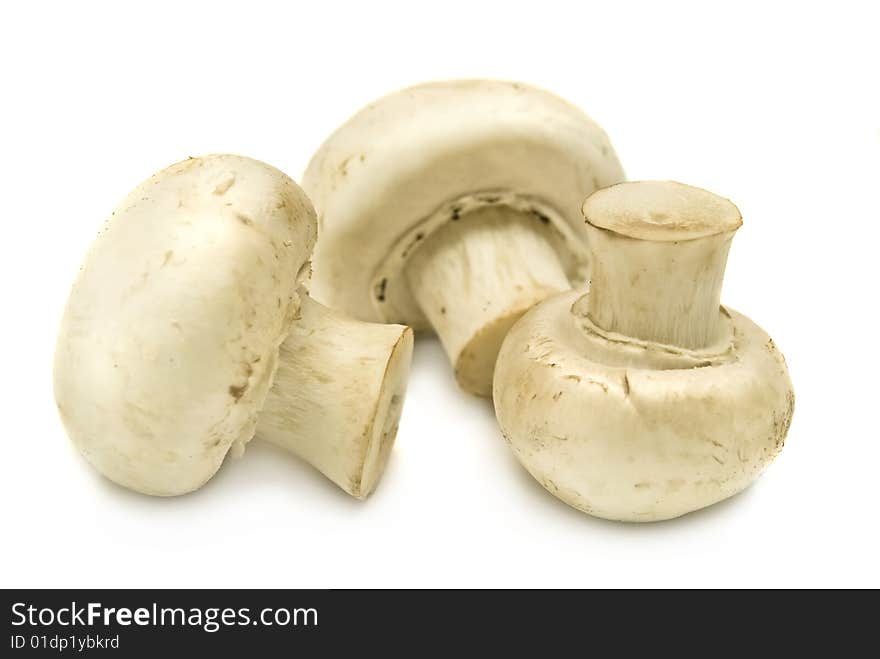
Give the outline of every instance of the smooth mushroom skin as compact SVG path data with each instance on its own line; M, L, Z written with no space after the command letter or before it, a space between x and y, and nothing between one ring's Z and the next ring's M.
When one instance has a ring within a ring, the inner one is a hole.
M89 251L66 306L59 333L54 370L56 403L68 434L81 453L104 476L128 488L151 495L178 495L197 489L213 476L230 449L239 454L254 435L264 403L284 396L283 383L273 384L279 364L279 346L302 342L299 334L287 337L300 316L301 294L297 289L310 274L308 259L315 243L317 223L313 207L301 189L283 173L266 164L236 155L214 155L188 159L154 175L135 189L112 214ZM310 460L312 437L306 435L320 423L305 418L287 429L287 448ZM388 359L388 346L368 331L362 335L361 354ZM339 369L344 353L323 354L324 343L315 341L313 359ZM383 395L386 374L372 369L372 393ZM365 394L362 403L378 414L388 414ZM389 382L396 392L405 376L398 368ZM353 413L340 405L328 413L344 415ZM323 386L305 379L289 386ZM400 362L408 363L406 343L402 343ZM350 444L370 442L370 437L357 437ZM326 459L317 468L330 470Z
M485 80L464 80L424 84L384 97L357 113L326 141L312 159L303 177L303 187L317 206L322 237L314 256L313 297L332 307L342 309L361 320L404 323L418 330L433 330L440 336L461 386L469 392L489 397L495 357L505 331L526 309L549 294L563 290L586 277L586 245L579 209L582 199L596 189L624 180L623 171L605 133L583 112L553 94L519 83Z
M682 193L715 229L676 242L673 235L691 230L683 225L658 240L656 232L617 226L614 239L607 243L608 229L591 224L595 262L604 273L588 293L572 290L544 301L525 314L506 337L495 366L494 393L496 413L503 434L521 463L548 491L569 504L592 515L614 520L651 521L673 518L730 497L748 486L781 450L793 415L794 395L785 360L769 336L749 319L716 303L730 236L740 220L718 214L697 189L683 190L677 184L665 183L654 208ZM641 204L642 183L620 185L613 202L636 206ZM690 332L679 332L672 321L686 298L705 313L681 318ZM624 327L638 327L641 336L630 336L597 324L597 317ZM650 324L643 306L631 304L640 299L663 318ZM682 217L682 208L667 208L666 227ZM694 286L695 276L708 273L709 284ZM587 200L587 217L601 205ZM670 332L681 341L660 342ZM598 203L613 188L594 194ZM690 257L675 258L681 247ZM609 294L593 301L598 289ZM661 286L663 272L670 288ZM657 302L642 289L662 298ZM630 289L629 295L614 291Z

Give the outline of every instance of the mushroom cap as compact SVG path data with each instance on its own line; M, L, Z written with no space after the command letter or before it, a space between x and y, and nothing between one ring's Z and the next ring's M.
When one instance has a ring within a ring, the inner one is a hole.
M740 227L742 222L740 211L730 200L703 189L672 181L637 181L619 183L597 191L587 198L582 207L583 216L590 225L634 239L665 242L697 239L734 231Z
M675 347L634 343L621 350L609 345L607 352L587 334L571 307L584 293L572 291L549 298L530 310L510 331L499 354L494 378L494 402L501 430L522 464L548 491L569 504L592 515L614 520L651 521L672 518L725 499L747 487L780 451L793 414L794 396L784 359L768 335L746 317L727 309L722 312L733 340L723 349L713 345L701 361L695 351L682 350L677 356ZM605 356L613 350L619 361L609 366Z
M303 177L303 186L318 210L321 240L315 251L311 295L329 306L339 308L362 320L406 323L419 330L429 327L403 278L402 270L410 251L446 222L464 216L469 209L503 204L533 214L554 229L554 243L572 279L581 277L586 255L583 221L580 212L582 200L596 189L624 180L624 173L604 131L582 111L551 93L523 84L490 80L464 80L424 84L386 96L360 111L328 138L312 159Z
M233 442L242 447L253 436L256 420L274 376L278 350L300 305L295 291L317 236L315 213L301 189L283 173L264 163L234 155L214 155L182 161L156 174L133 190L107 221L87 255L65 309L56 351L54 375L57 406L68 434L87 460L106 477L128 488L154 495L178 495L198 488L216 472Z

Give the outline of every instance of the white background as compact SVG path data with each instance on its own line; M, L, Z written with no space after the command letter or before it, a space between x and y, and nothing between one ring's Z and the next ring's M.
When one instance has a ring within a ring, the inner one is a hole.
M833 2L823 11L808 3L676 3L438 2L183 3L6 3L0 11L0 185L2 189L2 458L0 462L0 586L214 587L481 586L879 586L880 455L877 316L880 161L880 49L871 3ZM739 497L676 521L640 526L593 520L550 496L518 465L499 436L490 404L459 392L436 340L419 341L398 441L380 489L365 503L354 501L299 461L257 441L197 493L174 499L154 499L127 492L98 477L69 445L54 409L51 367L57 323L84 251L117 201L152 172L189 155L232 151L266 160L298 178L313 151L333 129L363 104L407 84L452 77L498 77L540 84L580 105L607 129L630 178L672 178L711 189L737 202L746 222L733 242L723 299L764 326L787 356L798 402L786 449L755 486Z

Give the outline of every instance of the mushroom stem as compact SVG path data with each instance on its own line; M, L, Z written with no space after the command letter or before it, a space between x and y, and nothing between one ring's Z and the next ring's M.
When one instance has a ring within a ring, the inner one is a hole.
M406 326L360 322L334 311L303 295L300 314L280 348L276 375L259 418L257 436L292 452L307 461L352 496L363 499L374 489L390 454L402 410L413 343L412 331Z
M568 289L570 285L556 253L546 237L546 230L539 217L503 206L493 206L475 210L435 231L412 255L406 266L406 275L411 292L440 339L453 366L459 385L468 392L487 397L491 396L495 360L502 341L511 325L529 308L550 295Z
M615 199L612 189L598 201L587 200L584 207L591 258L590 291L574 305L574 312L587 316L592 323L603 330L642 340L690 349L705 348L717 340L720 329L720 298L725 267L732 238L741 221L736 207L728 201L703 190L669 182L661 183L633 183ZM639 215L634 209L651 208L649 216Z

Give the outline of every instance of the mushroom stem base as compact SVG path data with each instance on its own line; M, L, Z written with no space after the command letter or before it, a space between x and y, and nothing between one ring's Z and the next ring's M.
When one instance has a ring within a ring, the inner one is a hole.
M257 436L294 453L311 464L352 496L363 499L374 489L383 471L393 445L402 409L413 344L412 330L404 326L360 322L325 307L304 295L299 319L294 321L290 333L280 347L277 373L258 421Z
M434 232L411 257L406 267L406 275L411 291L442 343L453 366L458 383L466 392L490 398L495 361L504 337L514 322L533 305L552 294L566 290L571 286L555 251L547 237L548 228L539 216L501 206L492 206L476 210Z

